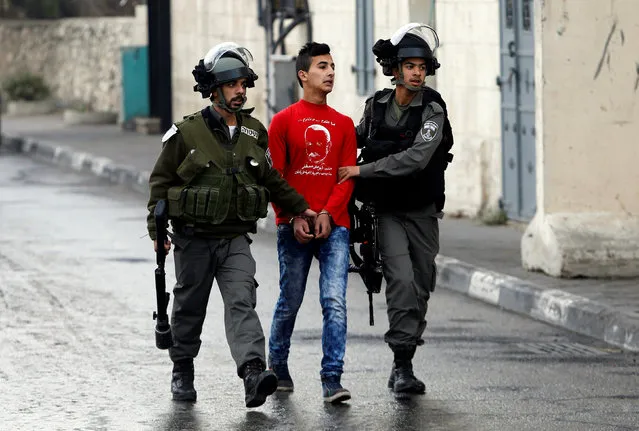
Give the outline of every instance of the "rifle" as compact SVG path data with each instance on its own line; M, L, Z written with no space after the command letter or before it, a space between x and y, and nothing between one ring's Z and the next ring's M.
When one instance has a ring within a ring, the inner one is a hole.
M370 204L364 203L358 208L355 202L355 198L352 198L349 204L349 212L351 220L351 231L349 249L350 254L353 264L349 265L349 273L358 273L362 279L366 287L369 300L369 322L370 326L374 326L373 294L381 292L381 285L383 276L381 259L379 251L378 234L378 223L374 207ZM355 246L356 242L360 244L358 255Z
M155 329L155 334L156 348L164 350L173 346L171 329L168 318L167 311L170 295L166 290L164 265L165 267L166 252L164 246L167 239L167 234L168 212L166 200L159 200L155 208L154 215L156 227L157 243L156 259L157 267L155 270L155 281L157 305L157 311L153 311L153 319L157 321Z

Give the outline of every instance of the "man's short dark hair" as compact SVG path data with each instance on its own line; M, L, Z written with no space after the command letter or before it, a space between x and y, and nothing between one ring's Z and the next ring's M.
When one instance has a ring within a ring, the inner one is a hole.
M312 63L312 57L323 55L330 54L330 46L324 43L308 42L299 50L298 55L296 59L296 74L300 71L308 72ZM302 82L298 75L297 79L300 87L303 87Z

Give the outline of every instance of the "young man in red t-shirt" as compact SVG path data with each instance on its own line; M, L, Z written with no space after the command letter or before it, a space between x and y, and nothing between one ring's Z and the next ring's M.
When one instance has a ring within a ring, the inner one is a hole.
M319 213L315 220L293 217L274 206L278 228L278 255L280 267L280 294L274 313L269 343L269 364L278 377L278 391L293 391L293 382L287 366L291 338L298 310L303 300L309 269L314 255L318 258L320 267L320 301L323 312L321 379L324 400L333 404L350 399L350 392L341 386L340 379L343 372L343 359L345 352L347 320L346 315L346 291L349 261L349 237L350 221L347 208L353 189L352 180L338 184L338 167L354 165L356 161L356 137L353 121L327 105L327 95L333 90L335 67L328 45L310 42L299 51L296 63L298 80L303 90L303 99L273 116L269 131L269 150L273 165L283 176L307 201L313 210Z

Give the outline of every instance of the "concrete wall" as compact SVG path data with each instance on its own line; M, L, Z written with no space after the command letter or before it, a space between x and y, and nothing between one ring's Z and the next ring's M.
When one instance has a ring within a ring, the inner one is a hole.
M447 211L471 217L496 208L502 193L501 166L501 94L495 82L500 72L499 0L438 0L436 8L436 27L442 44L437 56L442 65L438 72L437 87L449 106L449 115L455 137L454 160L446 172L447 188Z
M536 67L537 179L538 211L522 239L522 258L524 267L559 276L639 276L639 171L636 164L639 159L639 60L639 2L632 0L583 0L579 2L538 2L536 10Z
M0 82L17 72L26 70L42 75L53 91L53 95L63 105L75 100L89 103L93 109L116 112L120 110L121 88L120 47L138 42L145 42L146 17L145 12L135 17L101 18L81 18L45 21L0 20Z
M618 214L639 215L639 106L639 3L635 0L582 0L579 4L548 2L542 10L544 22L540 52L541 58L542 90L539 102L539 121L543 123L543 132L539 138L538 146L544 151L539 177L542 181L538 199L546 212L582 212L605 211Z

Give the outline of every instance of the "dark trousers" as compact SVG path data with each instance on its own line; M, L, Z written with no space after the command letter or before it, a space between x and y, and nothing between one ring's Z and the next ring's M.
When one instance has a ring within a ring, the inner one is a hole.
M404 212L382 213L378 215L379 221L379 237L380 251L383 263L383 271L386 282L386 297L389 328L385 335L385 340L391 348L415 346L421 342L422 335L426 327L426 316L430 294L434 289L436 281L436 269L435 258L439 250L439 231L438 220L432 208L422 210Z
M233 358L239 370L248 360L259 359L264 362L265 356L265 340L261 324L255 309L257 284L255 280L256 265L251 253L249 238L243 234L232 239L213 239L175 234L171 236L174 246L176 280L171 321L174 346L168 351L173 362L196 358L201 345L200 337L207 310L207 306L214 279L217 281L223 300L226 337Z

